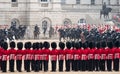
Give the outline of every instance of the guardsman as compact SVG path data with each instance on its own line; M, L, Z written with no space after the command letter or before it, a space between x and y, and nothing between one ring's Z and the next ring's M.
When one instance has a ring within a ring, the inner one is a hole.
M47 42L45 41L43 45L44 47L43 54L43 58L44 70L46 73L48 71L48 67L49 59L50 49L49 51L50 46L49 42Z
M113 44L111 40L110 42L107 42L108 49L107 47L106 51L107 49L107 71L112 71L112 65L114 54Z
M39 57L40 55L39 60L39 70L42 71L43 69L42 70L43 64L43 49L42 51L43 47L43 43L41 41L39 44Z
M93 44L95 43L91 42L89 44L89 50L88 57L89 67L89 71L93 71L94 69L94 64L93 66L94 62L94 50L93 46L95 46Z
M63 42L59 42L59 46L60 50L58 52L58 56L59 66L59 70L60 72L63 71L63 65L65 57L65 50L64 52L65 44Z
M83 50L81 52L81 58L82 66L81 64L82 68L82 71L86 71L87 69L87 65L88 55L87 57L88 53L88 49L87 51L88 47L87 49L87 43L86 42L82 44Z
M120 52L120 47L119 49L120 42L118 41L117 40L114 44L114 54L113 67L114 72L115 71L119 71L119 64Z
M73 51L74 57L74 71L78 71L79 69L79 65L80 67L79 62L80 64L79 60L80 62L81 52L79 48L80 46L79 42L76 42L75 45L75 50Z
M22 42L18 42L17 45L18 50L16 52L16 63L17 71L20 72L21 72L22 64L22 58L24 54L22 48L23 50L23 43Z
M97 42L96 44L96 48L94 56L95 62L95 71L99 71L100 69L100 50L98 50L102 47L101 46L100 42Z
M10 42L10 49L8 50L9 56L9 68L10 72L14 72L14 68L15 64L14 66L16 54L16 48L15 50L16 45L15 42L11 41L13 42Z
M56 50L57 46L56 42L52 42L51 44L52 50L50 52L51 61L52 67L52 72L55 72L56 70L56 65L58 56L58 52L57 48Z
M106 42L104 41L102 41L101 44L100 52L101 56L100 65L100 69L101 71L105 71L106 69L106 59L107 55L106 46Z
M40 69L39 64L40 56L41 52L39 50L39 42L36 42L36 49L34 54L35 58L35 72L39 72L39 67Z
M24 58L26 62L25 65L26 71L29 72L30 72L31 57L32 53L31 48L32 45L31 42L27 42L26 45L26 49L24 53L25 53L25 58Z
M7 60L8 54L8 49L7 51L8 47L8 43L7 42L3 42L2 45L3 50L2 53L2 62L1 60L2 64L1 62L1 68L2 72L7 72L7 62L8 58Z
M35 69L35 53L36 47L36 43L33 43L32 46L32 48L31 52L32 50L31 59L31 70L34 71Z
M71 50L71 46L72 46L71 42L66 42L66 46L67 48L65 50L65 63L66 71L70 71L72 69L72 65L73 55L73 51Z

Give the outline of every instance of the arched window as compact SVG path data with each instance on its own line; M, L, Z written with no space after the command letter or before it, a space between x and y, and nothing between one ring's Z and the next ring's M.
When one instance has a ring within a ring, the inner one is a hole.
M91 0L91 5L95 5L95 0Z
M66 18L63 23L65 25L71 25L72 24L71 20Z

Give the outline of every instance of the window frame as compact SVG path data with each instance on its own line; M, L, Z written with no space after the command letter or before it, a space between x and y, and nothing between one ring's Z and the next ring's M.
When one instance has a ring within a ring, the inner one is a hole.
M76 4L80 4L80 0L76 0Z
M95 0L91 0L91 5L95 5Z

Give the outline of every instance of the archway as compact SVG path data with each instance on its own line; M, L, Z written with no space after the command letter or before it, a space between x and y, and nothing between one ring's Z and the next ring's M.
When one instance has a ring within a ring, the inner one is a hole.
M70 19L66 18L67 19L64 19L63 23L65 26L70 25L72 25L72 23Z
M50 28L52 25L51 19L50 19L47 17L46 17L42 19L41 22L41 29L43 33L46 32L44 33L48 33Z
M15 18L11 20L11 26L14 26L19 27L20 23L20 21L16 18Z

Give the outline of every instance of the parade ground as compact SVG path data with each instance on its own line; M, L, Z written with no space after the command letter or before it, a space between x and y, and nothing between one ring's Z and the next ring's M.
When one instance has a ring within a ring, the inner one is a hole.
M36 72L33 71L29 72L25 72L22 64L22 72L17 72L16 67L16 61L15 64L15 72L10 72L8 71L9 65L9 61L7 67L7 72L6 73L2 73L0 70L0 74L22 74L20 73L25 74L29 74L27 73L32 74L120 74L120 72L116 72L114 71L110 72L106 71L102 72L104 71L97 71L99 72L95 71L90 72L86 71L78 71L74 72L76 71L65 72L65 62L64 65L64 71L63 72L59 72L58 69L58 65L57 67L57 71L55 72L51 72L51 61L49 61L49 71L47 72L42 71ZM16 44L18 42L23 42L24 43L29 41L33 43L34 42L42 42L47 41L51 43L52 42L57 42L58 44L59 40L57 39L40 39L38 40L15 40ZM51 49L51 48L50 47L50 49ZM57 63L58 63L58 62L57 61Z

